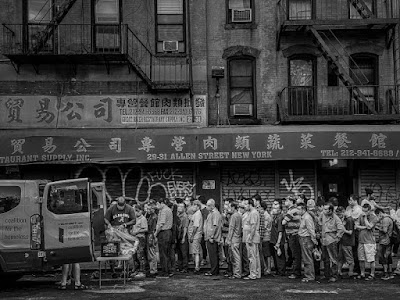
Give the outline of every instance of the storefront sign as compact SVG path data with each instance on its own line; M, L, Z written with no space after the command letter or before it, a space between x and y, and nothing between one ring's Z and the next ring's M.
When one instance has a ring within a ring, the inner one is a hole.
M274 131L262 133L258 132L238 133L216 128L205 133L201 129L183 130L176 129L173 135L168 129L146 130L73 130L54 130L58 134L38 135L33 136L25 135L19 131L14 131L6 136L0 136L0 165L10 165L45 162L79 163L84 162L184 162L207 161L236 161L317 159L400 159L400 131L352 131L284 132Z
M67 96L60 98L53 96L0 96L0 128L101 128L105 127L110 128L152 126L186 124L193 124L206 127L207 119L206 95L195 95L192 100L185 94L164 94L158 95L144 94L142 95L127 95ZM194 114L191 107L194 106Z

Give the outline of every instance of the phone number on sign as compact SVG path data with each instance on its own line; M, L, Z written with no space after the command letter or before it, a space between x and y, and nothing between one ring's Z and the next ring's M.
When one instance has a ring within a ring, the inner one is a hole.
M391 157L398 156L398 153L396 153L392 150L341 150L340 152L340 156L351 157Z

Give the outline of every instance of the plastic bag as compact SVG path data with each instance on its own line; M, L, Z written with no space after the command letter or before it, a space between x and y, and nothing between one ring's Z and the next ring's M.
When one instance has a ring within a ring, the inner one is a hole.
M107 241L112 242L120 242L120 254L125 256L129 256L134 255L137 251L139 245L139 241L138 238L134 237L135 236L130 235L126 229L122 230L118 228L112 228L114 227L107 229L105 232L107 240Z

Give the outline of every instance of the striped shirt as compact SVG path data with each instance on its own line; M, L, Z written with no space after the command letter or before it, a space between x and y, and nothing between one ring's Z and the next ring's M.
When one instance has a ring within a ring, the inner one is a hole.
M299 230L301 218L301 216L297 207L293 206L288 209L288 210L284 218L286 222L285 228L287 236L288 235L297 235Z
M260 219L259 234L262 241L266 233L265 220L264 211L261 207L257 209L259 213Z
M157 227L161 229L159 230L169 230L172 228L173 222L173 216L172 211L168 206L164 205L164 207L160 210L158 214Z

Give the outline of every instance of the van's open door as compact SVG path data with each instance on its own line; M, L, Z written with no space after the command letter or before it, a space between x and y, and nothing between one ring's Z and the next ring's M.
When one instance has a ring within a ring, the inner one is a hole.
M46 253L45 261L51 265L57 265L65 263L82 262L94 260L94 255L92 239L91 210L91 188L88 179L77 179L60 181L47 184L44 193L44 199L42 207L42 211L44 226L44 249Z
M92 222L94 237L94 245L96 250L100 250L101 240L104 236L105 228L104 216L107 208L106 195L105 183L99 182L91 183L91 187L92 195L91 199L92 201Z

